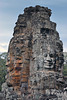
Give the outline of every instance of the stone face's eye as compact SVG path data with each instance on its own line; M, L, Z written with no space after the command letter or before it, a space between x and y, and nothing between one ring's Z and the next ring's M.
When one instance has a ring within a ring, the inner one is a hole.
M44 54L44 57L47 57L47 54Z
M51 57L55 56L53 54L49 54L50 58Z
M37 81L35 79L34 84L35 85L37 85Z

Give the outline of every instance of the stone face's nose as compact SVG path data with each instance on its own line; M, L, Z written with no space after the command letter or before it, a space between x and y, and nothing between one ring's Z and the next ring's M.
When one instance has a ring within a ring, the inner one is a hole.
M49 54L48 54L46 59L48 60L46 61L51 61L51 58Z

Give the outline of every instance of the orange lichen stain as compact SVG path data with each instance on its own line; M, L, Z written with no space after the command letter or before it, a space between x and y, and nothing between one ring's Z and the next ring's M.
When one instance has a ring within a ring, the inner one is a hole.
M8 67L7 70L9 72L13 70L15 68L13 67Z
M25 71L21 72L24 74L28 74L29 73Z
M25 45L23 44L17 43L19 44L16 44L17 47L21 47Z
M19 86L14 86L14 90L16 90L16 91L20 89Z
M18 80L22 77L18 76L19 77L15 76L13 77L12 78L12 79L16 79Z
M27 78L28 76L29 75L24 75L26 74L22 75L23 78Z
M19 93L20 94L21 92L20 92L20 88L21 86L20 85L21 85L21 82L23 84L23 83L28 83L29 84L28 82L28 77L29 77L29 59L31 58L29 56L30 54L29 54L30 53L28 48L26 48L24 46L23 51L26 51L24 52L24 56L22 57L22 54L21 57L20 56L16 56L16 59L14 59L13 55L12 55L12 52L10 53L10 61L9 62L7 62L7 64L10 64L8 65L9 66L8 68L8 71L9 71L9 80L10 80L10 82L13 85L15 91L18 91L17 93ZM16 46L21 47L22 45L18 43ZM25 42L25 46L27 46L28 43L28 41ZM12 48L12 47L11 47ZM9 66L10 65L10 66Z
M14 82L11 78L9 82L9 79L7 82L13 85L14 83Z
M20 75L21 74L20 71L15 70L14 73L14 75Z
M20 87L18 86L14 86L14 91L15 91L19 94L17 95L21 95Z
M24 82L27 83L28 81L28 79L26 78L22 78L21 81L23 84Z
M25 35L25 33L20 33L21 35Z

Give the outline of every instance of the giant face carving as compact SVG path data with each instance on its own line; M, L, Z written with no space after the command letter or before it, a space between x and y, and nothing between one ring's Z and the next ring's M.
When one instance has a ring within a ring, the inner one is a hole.
M55 53L54 49L51 49L49 45L47 49L47 52L44 53L44 68L47 69L53 69L55 66L55 61L56 57L55 59ZM51 52L51 50L52 50L52 51Z
M50 53L45 54L44 57L44 68L45 68L49 69L54 68L55 61L54 54L50 52Z
M40 32L42 36L42 38L44 42L42 45L43 45L43 49L44 49L42 53L43 53L43 60L44 66L43 64L44 69L53 69L57 71L58 71L59 67L60 69L60 63L62 62L61 66L62 68L63 61L61 60L64 60L60 58L64 58L61 56L63 55L62 50L63 47L61 46L63 45L61 41L57 39L60 37L58 37L58 33L54 33L54 31L47 28L41 28ZM57 36L54 36L55 35ZM40 55L41 55L41 54L40 53ZM41 60L40 59L40 61L41 61Z
M45 40L44 44L45 46L44 47L45 51L43 53L43 58L44 68L47 69L53 69L55 64L55 52L52 42L51 44L52 40L50 39L52 32L51 34L51 30L46 28L41 28L41 33L44 38L44 42Z

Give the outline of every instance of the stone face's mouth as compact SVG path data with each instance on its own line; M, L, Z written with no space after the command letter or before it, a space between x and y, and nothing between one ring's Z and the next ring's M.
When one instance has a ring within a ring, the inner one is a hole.
M54 66L50 66L46 65L45 68L48 69L52 69L53 67Z
M45 61L44 63L44 67L47 68L53 68L53 62L51 61Z
M44 65L51 66L53 65L53 62L51 61L45 61L44 63L46 64Z

